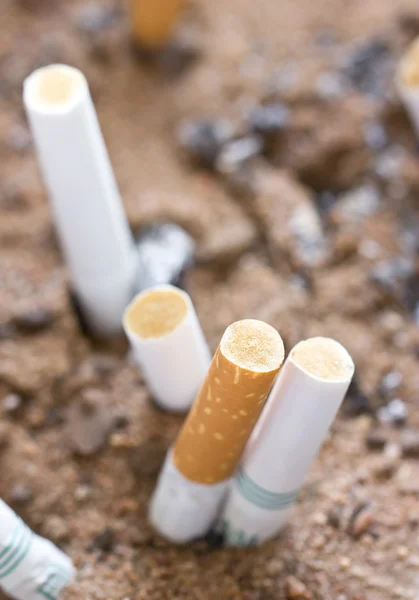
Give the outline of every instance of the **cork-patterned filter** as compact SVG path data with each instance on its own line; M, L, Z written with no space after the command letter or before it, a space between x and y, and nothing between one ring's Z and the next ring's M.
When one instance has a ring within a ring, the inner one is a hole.
M131 0L132 24L134 37L137 43L143 46L151 49L155 49L164 45L170 37L182 6L182 0Z
M189 480L205 484L215 484L231 476L235 469L268 395L284 358L284 348L282 340L277 331L264 322L249 319L233 323L226 331L214 356L206 378L190 413L174 445L173 460L179 471Z

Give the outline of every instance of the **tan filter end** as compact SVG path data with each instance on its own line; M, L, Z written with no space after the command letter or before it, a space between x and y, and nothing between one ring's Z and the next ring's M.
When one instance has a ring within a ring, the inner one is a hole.
M399 78L401 83L407 87L415 88L419 87L419 38L417 38L409 47L407 51L401 60L399 68Z
M354 365L350 356L344 347L333 339L322 337L310 338L297 344L291 354L292 361L308 374L326 381L346 381L352 377L354 370Z
M185 294L175 288L162 287L149 290L137 296L125 311L124 319L124 323L127 329L142 339L161 338L173 332L186 318L188 311L188 305L185 299Z
M227 329L214 356L205 381L174 446L174 462L179 471L188 479L197 483L214 484L224 480L232 475L258 418L284 358L284 347L281 337L275 329L263 322L255 320L244 320L235 323Z
M152 49L157 49L165 45L169 40L183 4L182 0L130 0L131 4L132 23L133 35L136 42L141 46Z

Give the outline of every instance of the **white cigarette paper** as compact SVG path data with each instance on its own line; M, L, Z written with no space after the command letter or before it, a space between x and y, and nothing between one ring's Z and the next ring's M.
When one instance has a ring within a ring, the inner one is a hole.
M163 409L174 412L185 412L190 408L204 379L211 360L211 356L192 302L187 293L171 285L159 285L139 294L126 309L123 320L124 328L131 344L134 359L141 367L148 386L155 400Z
M151 501L149 515L151 523L163 536L176 543L184 543L200 537L207 533L216 521L230 481L248 439L258 418L284 357L284 347L279 334L268 324L254 320L245 320L233 324L227 329L214 356L206 377L193 406L172 448L169 452Z
M244 454L240 467L232 483L219 525L224 534L226 544L236 546L256 545L275 536L288 519L294 501L309 469L334 419L346 393L354 372L354 364L348 352L337 342L328 338L312 338L295 345L278 377L257 427Z
M79 70L65 65L53 65L36 70L26 79L24 85L24 103L37 150L38 160L48 192L62 248L71 273L72 285L91 328L96 334L108 336L122 332L121 320L123 312L134 293L136 258L135 246L127 221L86 79Z
M4 502L0 499L0 586L8 595L17 600L56 600L62 589L75 577L75 570L71 561L67 556L49 541L33 533L25 524Z
M211 528L217 519L221 504L227 492L229 480L225 480L213 485L202 484L189 480L178 470L173 461L173 450L169 450L164 465L162 469L150 504L149 519L154 528L158 531L167 539L175 543L182 544L204 536Z
M396 85L400 97L413 123L418 138L419 136L419 37L411 45L401 60L396 75Z

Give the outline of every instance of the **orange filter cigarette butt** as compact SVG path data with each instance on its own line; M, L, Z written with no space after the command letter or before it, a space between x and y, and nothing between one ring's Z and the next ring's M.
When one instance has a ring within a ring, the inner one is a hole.
M270 326L263 322L255 320L243 320L233 324L227 329L215 354L204 383L174 447L174 464L187 479L200 483L213 484L230 477L234 471L257 420L284 358L283 343L278 333Z
M183 0L130 0L131 4L132 26L134 40L138 45L151 50L157 50L166 44L170 38L173 29L177 20L182 7Z

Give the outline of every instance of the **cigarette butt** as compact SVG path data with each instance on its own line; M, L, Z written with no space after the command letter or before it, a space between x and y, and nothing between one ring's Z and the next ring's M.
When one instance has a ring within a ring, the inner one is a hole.
M354 372L354 364L348 352L337 342L331 339L318 337L303 341L296 345L290 354L275 384L257 430L244 455L228 496L220 522L220 528L224 531L225 541L228 545L252 545L260 543L276 535L289 517L290 511L306 475L339 408L348 388Z
M284 354L282 341L278 333L266 323L254 320L245 320L233 324L226 331L213 359L207 376L194 405L174 446L174 461L176 466L183 475L190 480L199 483L213 484L230 477L234 470L262 409L275 377L282 363ZM190 455L193 459L187 460Z
M134 40L140 46L153 50L159 49L169 41L171 34L182 8L183 0L161 0L157 2L156 0L130 0L131 4L132 27Z
M125 330L132 346L134 357L141 367L154 398L161 407L174 412L185 411L190 408L204 379L210 363L210 353L191 300L188 294L171 285L162 285L153 287L137 296L125 311L123 321Z
M174 445L168 455L151 502L150 519L155 528L167 538L179 543L188 541L205 534L216 518L231 476L262 409L284 357L283 342L277 331L267 324L256 320L243 320L233 324L227 329L213 358L208 373L195 402Z
M56 64L36 70L25 80L23 99L37 152L37 156L50 201L63 252L70 271L73 287L91 329L94 333L104 336L110 336L122 333L121 321L123 312L134 293L137 256L133 238L130 231L86 79L80 71L69 66Z
M49 541L34 534L26 525L4 502L0 499L0 588L6 592L9 596L17 600L56 600L61 591L73 579L75 571L71 559Z
M396 76L396 85L401 99L406 109L409 114L415 128L416 133L419 137L419 37L410 46L400 61Z

